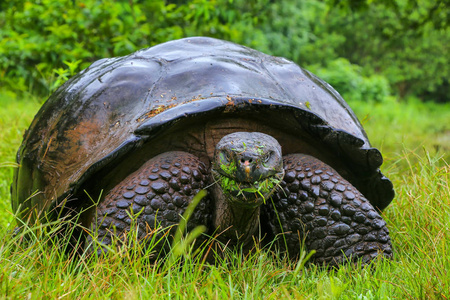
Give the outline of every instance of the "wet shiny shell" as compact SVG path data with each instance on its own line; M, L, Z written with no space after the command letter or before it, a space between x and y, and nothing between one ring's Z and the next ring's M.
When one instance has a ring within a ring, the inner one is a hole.
M32 208L38 212L51 209L65 199L74 199L70 202L73 207L81 205L82 191L97 178L106 174L113 180L115 175L104 171L133 158L133 154L145 147L149 149L163 137L173 134L172 128L184 128L183 136L189 135L197 120L202 124L212 119L231 118L233 124L249 122L253 124L248 130L258 129L258 121L266 127L278 127L275 131L265 130L281 141L283 152L297 150L295 144L306 144L310 146L299 149L326 161L362 192L374 206L382 209L390 203L394 195L391 182L381 174L382 156L378 150L371 147L365 132L354 114L346 103L332 87L287 59L270 56L243 46L211 38L195 37L168 42L121 57L99 60L72 78L57 90L43 105L25 134L16 158L20 166L15 172L12 187L12 204L15 211L19 209L25 214ZM163 150L185 150L200 156L210 157L209 150L213 145L193 151L179 146ZM277 136L276 132L288 133L290 138ZM236 129L247 130L246 124ZM283 145L283 140L290 141L290 145Z

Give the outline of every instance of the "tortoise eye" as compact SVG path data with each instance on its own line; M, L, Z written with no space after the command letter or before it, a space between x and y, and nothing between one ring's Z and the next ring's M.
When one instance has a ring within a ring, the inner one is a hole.
M272 158L273 152L273 151L271 151L263 157L263 162L265 163L270 162L268 161Z
M229 164L230 162L230 157L229 153L225 151L221 151L219 154L219 156L221 163Z

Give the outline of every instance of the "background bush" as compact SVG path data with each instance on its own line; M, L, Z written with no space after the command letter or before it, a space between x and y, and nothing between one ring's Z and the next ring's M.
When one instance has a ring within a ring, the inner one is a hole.
M132 0L103 1L99 0L40 0L34 1L15 0L0 3L0 79L3 87L18 92L30 91L41 96L46 96L72 75L99 58L126 55L136 50L170 40L199 35L215 37L246 45L270 54L286 57L316 72L347 97L366 100L371 99L378 101L390 93L403 97L413 96L444 102L449 102L449 48L450 42L448 1L416 0L375 1L295 0L274 1L268 0L154 0L150 1Z
M34 2L24 1L13 1L3 5L0 17L0 56L1 78L8 87L22 91L31 90L39 94L48 93L75 72L81 70L99 58L126 55L138 49L150 46L170 40L192 35L201 35L216 36L227 39L239 39L239 35L245 31L246 22L253 22L246 14L238 14L226 8L216 11L214 7L229 3L225 1L192 1L182 4L169 3L161 0L149 1L107 1L87 0L83 1L61 0L43 0Z
M386 99L386 97L390 95L390 88L387 80L383 75L374 74L367 76L363 75L362 69L359 65L351 64L346 58L339 58L330 61L324 66L310 66L309 69L314 73L327 82L331 82L334 88L338 90L345 99L350 99L353 101L373 101L380 102Z

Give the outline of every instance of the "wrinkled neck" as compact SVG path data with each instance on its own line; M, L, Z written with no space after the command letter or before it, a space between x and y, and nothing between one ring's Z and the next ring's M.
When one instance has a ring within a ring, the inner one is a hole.
M249 207L228 201L219 186L216 183L211 189L212 195L215 200L215 210L213 220L213 224L214 228L219 235L219 239L224 242L230 242L233 244L243 244L245 245L251 241L253 236L258 233L259 223L260 207Z

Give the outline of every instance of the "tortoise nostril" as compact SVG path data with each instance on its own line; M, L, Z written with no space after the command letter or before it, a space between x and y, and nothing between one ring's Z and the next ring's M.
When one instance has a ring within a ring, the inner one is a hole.
M248 163L246 164L251 163L252 163L252 158L246 158L248 159L244 158L241 158L241 163L243 164Z

